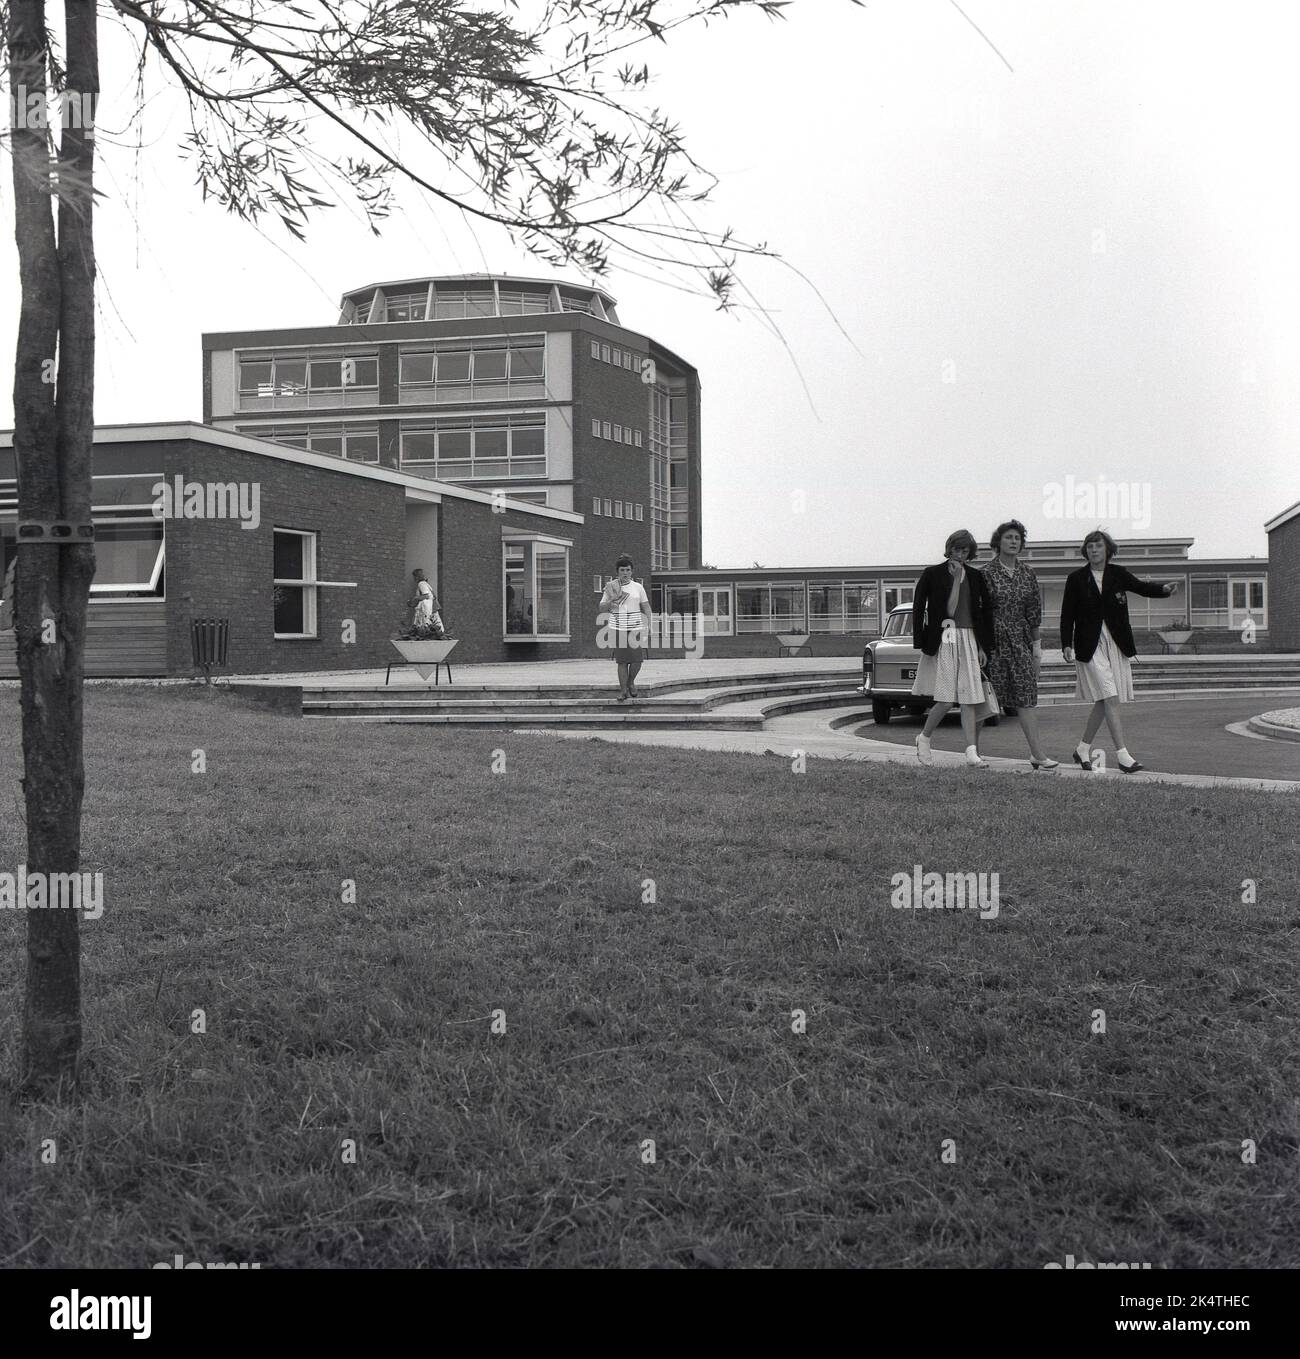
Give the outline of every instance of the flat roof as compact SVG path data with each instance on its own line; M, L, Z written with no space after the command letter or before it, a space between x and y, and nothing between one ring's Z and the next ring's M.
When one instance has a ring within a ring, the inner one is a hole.
M187 440L245 451L280 461L401 486L409 492L408 499L436 504L444 497L492 505L495 498L489 493L372 464L358 463L191 421L96 426L93 438L95 444L115 444ZM506 495L505 502L509 509L568 523L584 523L586 518L582 514L513 499ZM13 432L0 429L0 447L13 447Z

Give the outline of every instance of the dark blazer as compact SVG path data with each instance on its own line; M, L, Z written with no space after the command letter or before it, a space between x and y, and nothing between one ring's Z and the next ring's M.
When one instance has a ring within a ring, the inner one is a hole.
M1062 647L1073 647L1078 661L1085 662L1091 659L1099 642L1103 621L1126 658L1135 656L1136 648L1128 615L1127 592L1133 592L1151 598L1164 596L1164 583L1146 583L1122 566L1110 561L1105 567L1101 594L1097 589L1090 566L1084 566L1066 578L1060 622Z
M937 656L941 642L943 620L952 616L946 608L952 582L948 560L926 568L915 586L913 606L913 644L927 656ZM982 572L967 564L966 573L969 584L973 627L978 644L988 656L995 650L991 595Z

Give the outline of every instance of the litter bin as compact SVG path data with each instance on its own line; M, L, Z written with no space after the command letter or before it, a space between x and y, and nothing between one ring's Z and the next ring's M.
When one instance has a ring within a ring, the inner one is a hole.
M191 627L193 663L196 669L202 669L207 683L211 684L211 672L214 665L225 667L228 663L229 639L229 620L224 618L192 619Z

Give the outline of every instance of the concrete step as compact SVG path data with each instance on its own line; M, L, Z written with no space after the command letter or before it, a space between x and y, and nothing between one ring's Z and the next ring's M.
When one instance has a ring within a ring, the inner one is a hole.
M570 713L531 709L506 712L499 710L479 713L441 712L410 714L383 712L364 714L327 714L304 712L304 719L336 722L406 724L506 729L572 727L581 728L642 728L730 730L745 731L762 730L763 714L691 713L645 713L621 706L616 712Z

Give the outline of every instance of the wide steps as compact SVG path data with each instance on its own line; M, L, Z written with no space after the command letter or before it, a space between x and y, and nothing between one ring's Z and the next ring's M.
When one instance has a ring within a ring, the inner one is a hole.
M575 713L531 708L515 711L465 712L461 711L406 714L389 711L359 714L317 713L304 712L304 718L337 722L405 724L518 729L568 727L591 728L659 728L667 730L693 729L752 731L762 729L765 720L762 713L735 714L686 712L674 713L641 712L621 705L617 711Z

